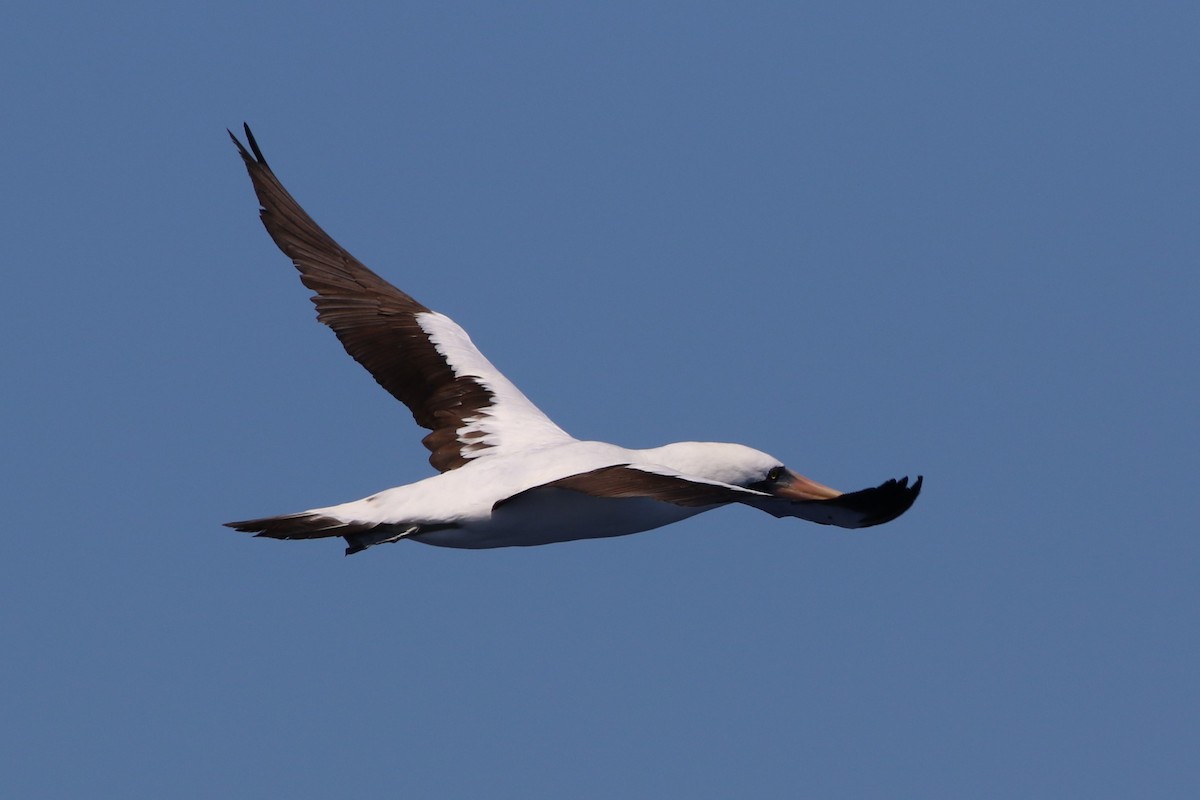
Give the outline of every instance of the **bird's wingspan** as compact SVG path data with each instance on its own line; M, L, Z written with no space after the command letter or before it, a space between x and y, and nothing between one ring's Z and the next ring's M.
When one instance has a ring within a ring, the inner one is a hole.
M480 353L464 330L447 317L432 311L367 268L318 226L277 179L262 154L250 130L245 126L249 150L230 132L245 163L259 201L262 223L279 248L292 260L306 286L313 291L319 320L332 329L348 353L372 374L378 383L410 409L416 422L431 431L422 441L431 452L429 462L440 471L453 469L480 455L571 439L567 434L547 417Z

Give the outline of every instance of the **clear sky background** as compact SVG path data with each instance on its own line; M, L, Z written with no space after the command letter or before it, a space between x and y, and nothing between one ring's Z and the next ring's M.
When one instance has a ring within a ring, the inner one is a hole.
M0 570L0 792L5 797L850 798L1195 797L1200 790L1200 532L1198 528L1200 9L1194 2L482 3L17 4L0 30L0 171L5 273ZM740 441L769 451L812 478L849 490L923 472L926 490L910 513L887 527L849 533L732 507L638 537L472 553L402 543L344 559L341 542L256 541L220 523L339 502L430 474L417 427L316 321L305 290L260 226L249 182L224 129L249 120L276 172L324 227L369 266L468 329L486 354L570 433L636 447L686 439Z

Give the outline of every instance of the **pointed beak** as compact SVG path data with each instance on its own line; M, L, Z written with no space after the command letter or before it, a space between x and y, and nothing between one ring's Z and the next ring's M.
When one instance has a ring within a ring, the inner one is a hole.
M771 492L776 496L792 500L802 500L806 501L831 499L839 496L843 493L809 479L790 470L786 470L784 475L777 481Z

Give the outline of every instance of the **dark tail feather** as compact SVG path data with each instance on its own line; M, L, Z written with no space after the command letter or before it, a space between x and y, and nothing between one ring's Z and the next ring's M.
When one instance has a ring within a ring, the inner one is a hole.
M308 512L226 523L226 526L242 532L253 533L257 536L285 540L311 539L333 537L343 537L347 543L346 555L352 555L376 544L394 542L419 530L416 525L382 525L374 523L348 522L323 515Z
M375 525L353 522L347 522L319 514L309 513L298 513L257 519L225 523L226 526L242 532L253 533L257 536L286 540L322 538L338 536L370 530Z

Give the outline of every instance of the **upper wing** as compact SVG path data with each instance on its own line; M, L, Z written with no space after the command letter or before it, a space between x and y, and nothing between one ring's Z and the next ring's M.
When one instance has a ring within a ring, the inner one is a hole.
M270 236L299 270L303 284L313 291L319 320L332 328L348 353L369 371L378 383L410 409L416 422L431 431L422 441L431 452L429 463L442 472L488 452L510 450L570 438L515 387L475 347L464 330L446 316L435 313L364 266L320 228L285 189L268 166L249 128L244 126L250 151L230 132L245 163L261 206L260 217Z
M614 465L573 475L529 489L498 502L496 508L534 493L556 489L580 492L591 496L624 499L640 497L687 507L715 506L736 502L752 506L778 517L790 516L845 528L861 528L882 524L898 517L912 505L920 491L923 480L920 476L910 487L907 478L888 481L877 487L840 495L826 500L796 501L759 491L685 475L655 471L630 465Z

